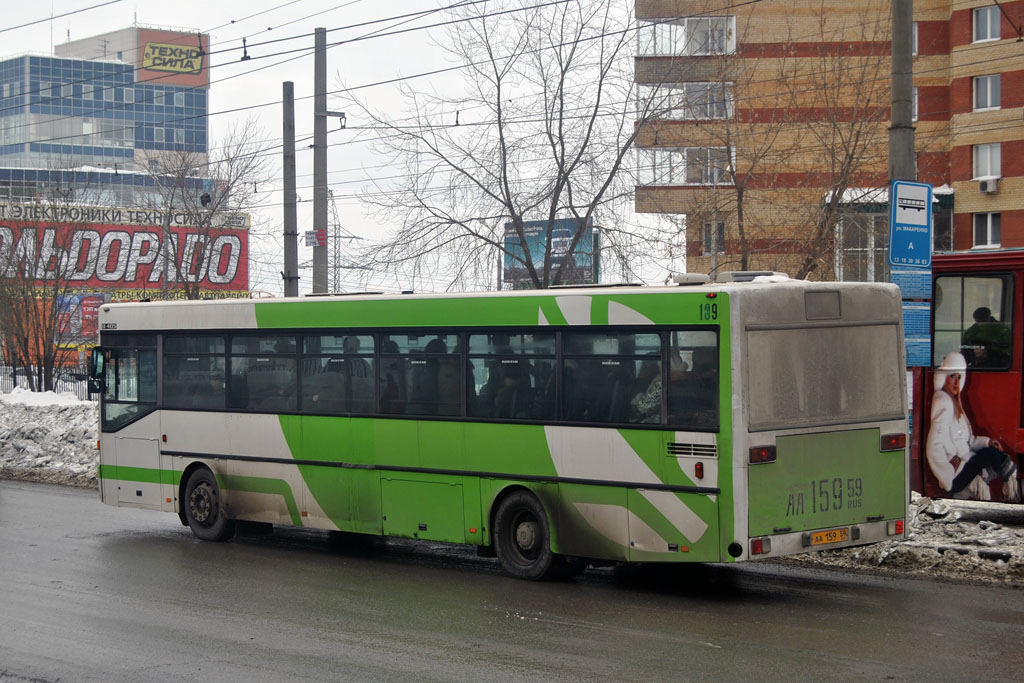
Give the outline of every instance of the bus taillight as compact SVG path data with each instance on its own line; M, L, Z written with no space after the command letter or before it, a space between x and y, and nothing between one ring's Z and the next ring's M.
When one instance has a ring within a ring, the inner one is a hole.
M890 451L903 450L906 445L906 433L900 433L898 434L890 434L882 436L880 449L883 451Z
M757 538L751 540L751 555L756 555L769 553L771 550L771 538Z
M900 535L904 533L904 520L900 519L898 520L892 520L887 523L887 535L891 536L896 535Z
M749 455L749 460L750 464L755 464L772 462L776 462L776 448L773 444L772 446L760 446L750 448Z

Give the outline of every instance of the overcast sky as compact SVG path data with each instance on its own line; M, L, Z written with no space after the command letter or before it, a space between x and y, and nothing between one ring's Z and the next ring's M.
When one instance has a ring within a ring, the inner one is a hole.
M281 142L281 83L288 80L295 82L297 139L312 135L313 127L313 32L316 27L328 28L328 44L398 27L407 28L437 23L439 17L406 18L359 27L355 24L436 8L440 3L424 0L225 0L122 1L100 6L107 0L55 0L51 2L4 2L0 55L5 58L25 53L52 54L52 45L124 28L134 24L209 33L211 42L210 145L215 146L229 122L255 113L270 139ZM334 46L328 49L328 91L336 89L341 78L348 87L375 83L451 65L429 39L428 30L418 30L391 37L382 37ZM364 216L355 195L371 174L387 175L368 154L366 146L352 143L369 135L358 129L360 121L348 118L350 130L340 131L336 121L329 121L329 178L343 227L370 240L387 228ZM306 142L296 144L299 204L300 262L309 262L312 253L302 245L302 233L309 228L312 211L312 151ZM280 294L280 249L266 242L254 244L251 287ZM277 229L282 222L280 155L274 154L274 192L265 202L262 218ZM359 91L375 105L398 101L389 87L382 86ZM310 290L311 270L301 269L300 292ZM251 60L241 63L242 38L246 39ZM437 80L438 88L457 87L450 75L447 80ZM403 283L379 282L388 289L401 289ZM217 112L252 107L234 114ZM356 271L352 271L352 287L356 286ZM260 46L266 41L292 39Z
M52 54L52 45L137 25L210 33L210 147L216 146L230 123L254 115L273 145L281 143L281 83L288 80L295 82L299 234L300 294L311 290L311 250L304 247L303 232L312 229L312 151L309 146L313 128L313 30L326 27L328 44L343 42L328 49L328 92L345 86L357 89L359 98L373 109L401 116L403 104L393 86L381 82L412 76L417 89L456 94L462 89L462 77L458 71L423 78L416 75L454 66L448 55L432 42L445 40L443 28L425 28L445 20L445 15L403 16L451 4L457 0L117 0L56 0L40 3L4 1L0 56L7 57L27 53ZM365 121L349 115L346 130L340 130L336 119L328 122L328 179L344 229L364 240L380 238L392 227L366 215L357 198L360 189L372 189L371 180L400 174L405 170L373 157L368 142L375 134ZM272 192L253 218L267 236L251 239L250 287L281 295L281 269L282 178L280 153L274 150ZM358 280L367 273L350 269L342 290L350 291L369 288L396 291L409 288L410 283L380 276L365 285ZM650 253L651 264L643 276L647 282L660 282L668 268L681 268L683 263ZM426 279L413 284L419 290L443 291L448 283ZM635 215L633 222L657 222L655 215ZM329 98L328 109L345 110L345 106ZM251 60L241 62L243 37ZM404 31L394 36L375 35L398 30Z

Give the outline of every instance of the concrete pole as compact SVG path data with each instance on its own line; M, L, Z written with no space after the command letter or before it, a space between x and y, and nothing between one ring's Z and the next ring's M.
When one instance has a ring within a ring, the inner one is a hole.
M891 0L892 43L891 72L891 125L889 131L889 180L901 180L916 181L914 129L912 119L912 73L913 67L912 54L913 4L912 0Z
M313 229L324 236L325 245L313 246L313 270L312 293L327 293L327 264L328 250L326 245L328 204L327 185L327 109L326 83L327 75L326 52L326 28L315 28L314 108L314 139L313 164L314 168Z
M283 218L284 236L284 265L283 276L285 297L298 297L297 229L296 161L295 139L294 82L283 82L283 155L284 177L284 214Z

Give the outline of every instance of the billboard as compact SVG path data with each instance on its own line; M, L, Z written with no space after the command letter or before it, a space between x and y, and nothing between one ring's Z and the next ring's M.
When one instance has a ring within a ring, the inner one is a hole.
M549 225L551 234L551 271L552 277L566 259L573 237L582 225L582 219L570 218L550 221L527 221L523 223L523 233L526 249L520 240L512 223L505 223L503 277L506 284L516 288L530 288L532 284L525 262L527 248L534 267L539 273L543 268ZM560 284L592 284L598 282L599 266L597 233L592 223L588 222L583 229L572 256L566 264Z
M166 278L171 296L182 297L181 282L197 283L205 296L229 298L248 295L248 237L249 217L241 214L215 216L211 228L191 225L188 214L88 206L59 206L0 204L0 278L22 277L36 280L41 286L59 277L77 292L102 295L109 300L135 300L159 296ZM164 223L169 226L165 236ZM92 323L79 322L86 327Z
M209 54L209 36L205 34L176 32L140 28L138 32L140 61L138 65L139 71L136 82L151 82L156 84L177 85L205 88L209 86L208 60Z

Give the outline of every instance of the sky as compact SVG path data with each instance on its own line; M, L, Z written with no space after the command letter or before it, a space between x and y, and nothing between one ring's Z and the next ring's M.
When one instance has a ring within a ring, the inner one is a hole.
M55 0L38 3L4 2L0 58L27 53L52 54L52 46L135 25L209 33L211 45L209 144L214 147L231 123L253 115L273 145L282 138L282 82L294 81L297 141L313 135L313 34L315 27L327 28L327 45L395 28L415 28L438 22L439 17L399 18L363 26L357 24L438 8L441 3L422 0L185 0L165 1ZM345 86L362 86L451 66L442 51L432 45L429 30L414 30L390 37L377 37L328 48L328 92ZM358 120L348 117L346 130L341 130L336 120L328 121L328 179L343 228L362 240L378 238L389 228L364 213L355 195L370 177L389 174L371 154ZM309 140L296 143L299 228L300 293L311 290L311 250L304 246L303 233L312 227L312 152ZM256 238L251 246L251 288L281 295L281 249L276 238ZM272 155L272 192L255 215L264 232L278 232L283 217L281 157ZM400 104L391 85L359 88L363 98L376 108ZM458 87L457 79L449 75L430 84L437 88ZM374 283L375 287L400 291L404 284L393 280ZM354 269L349 279L350 289L363 288ZM250 60L241 62L243 37ZM337 103L329 100L328 109L338 110ZM417 78L417 85L426 85L426 78Z

